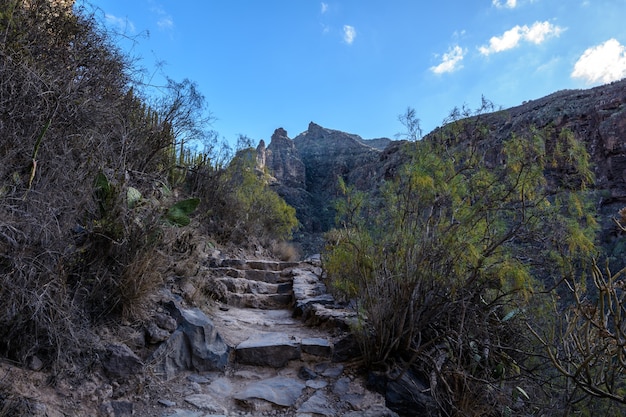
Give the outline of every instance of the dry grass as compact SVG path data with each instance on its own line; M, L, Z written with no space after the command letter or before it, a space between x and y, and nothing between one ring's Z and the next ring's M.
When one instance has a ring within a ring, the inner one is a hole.
M149 310L151 298L163 284L163 277L162 272L164 265L164 256L156 250L140 253L124 270L120 280L119 293L122 317L129 321L143 320L147 318L147 313Z
M286 262L293 262L301 259L301 254L299 249L294 243L290 242L281 241L279 242L274 242L271 246L271 250L274 256L280 260Z

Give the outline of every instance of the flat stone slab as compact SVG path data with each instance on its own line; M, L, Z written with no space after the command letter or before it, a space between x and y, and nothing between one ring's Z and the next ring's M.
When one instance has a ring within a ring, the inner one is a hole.
M196 394L185 397L185 401L193 405L202 410L206 411L210 413L219 414L225 414L226 410L219 404L216 401L212 396L204 394Z
M276 377L268 379L253 382L244 387L243 389L235 394L234 398L240 401L247 401L257 399L264 400L283 407L293 407L305 388L305 384L296 379L283 377Z
M329 364L318 364L315 369L320 371L323 377L333 378L337 378L343 373L344 367L343 365L339 364L327 365Z
M236 359L238 363L260 366L268 366L276 368L285 367L290 360L299 359L301 356L301 348L300 341L283 333L261 333L250 338L240 343L235 349Z
M320 389L324 388L328 386L328 382L324 380L320 379L316 379L312 380L307 380L305 384L306 384L307 387L314 389Z
M221 377L211 382L208 386L208 391L216 398L225 398L230 396L234 390L234 387L230 379L226 377Z
M176 410L172 410L172 413L164 414L163 415L167 417L205 417L206 413L205 412L197 411L193 411L181 409L174 409Z
M301 341L301 346L302 352L313 355L328 358L332 357L332 347L330 343L327 339L321 338L303 338Z
M309 413L319 415L330 416L334 416L337 414L337 410L331 406L332 402L327 395L322 391L316 391L313 395L298 408L297 413Z

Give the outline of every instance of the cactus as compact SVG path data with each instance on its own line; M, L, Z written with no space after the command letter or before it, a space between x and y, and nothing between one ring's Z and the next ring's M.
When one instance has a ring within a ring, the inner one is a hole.
M189 215L196 209L199 204L200 200L197 198L192 198L184 200L178 202L169 208L165 216L167 221L173 225L178 226L185 226L189 224L190 220Z

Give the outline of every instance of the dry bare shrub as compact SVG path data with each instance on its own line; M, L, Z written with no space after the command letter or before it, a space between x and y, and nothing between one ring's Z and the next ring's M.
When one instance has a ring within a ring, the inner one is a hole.
M164 167L170 154L163 141L173 142L169 127L153 115L130 88L132 67L129 61L114 47L93 16L80 9L74 15L63 12L56 3L46 0L14 1L0 2L0 164L0 295L4 301L0 305L0 354L21 362L35 353L47 364L72 369L74 365L87 366L91 350L99 348L90 328L94 320L109 318L113 315L141 316L141 307L150 292L160 283L158 248L162 223L162 206L153 197L155 185L166 183ZM145 204L130 208L127 196L131 186L144 196ZM105 202L96 183L102 172L113 189Z
M32 410L30 402L26 399L12 393L9 387L0 387L0 417L6 417L30 415L35 410ZM6 393L2 392L6 389Z
M161 272L163 268L163 257L158 251L154 250L139 254L135 257L129 265L124 269L119 286L119 300L121 307L121 313L122 317L130 321L141 319L145 319L151 299L150 298L163 284L163 277Z
M289 262L293 262L298 260L302 257L300 251L296 245L292 242L278 241L277 243L276 241L272 243L271 248L273 255L282 261Z

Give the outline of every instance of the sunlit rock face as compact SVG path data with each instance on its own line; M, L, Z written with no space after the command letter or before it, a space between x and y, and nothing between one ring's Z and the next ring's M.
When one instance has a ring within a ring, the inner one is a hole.
M624 239L612 219L619 216L617 211L626 206L626 79L621 81L585 90L564 90L539 99L523 103L522 105L488 115L483 119L490 127L494 138L503 139L515 134L520 135L532 128L547 131L547 141L553 140L564 131L571 131L577 139L585 144L592 160L592 168L595 175L595 182L591 187L596 191L593 196L599 216L599 220L602 228L599 235L600 242L609 255L623 257L624 245L620 242ZM560 167L555 167L548 175L558 176ZM558 188L558 181L553 181L552 184Z
M296 188L306 188L306 175L305 166L294 142L288 137L287 131L278 127L272 136L270 144L266 151L265 164L268 169L278 182L287 187Z

